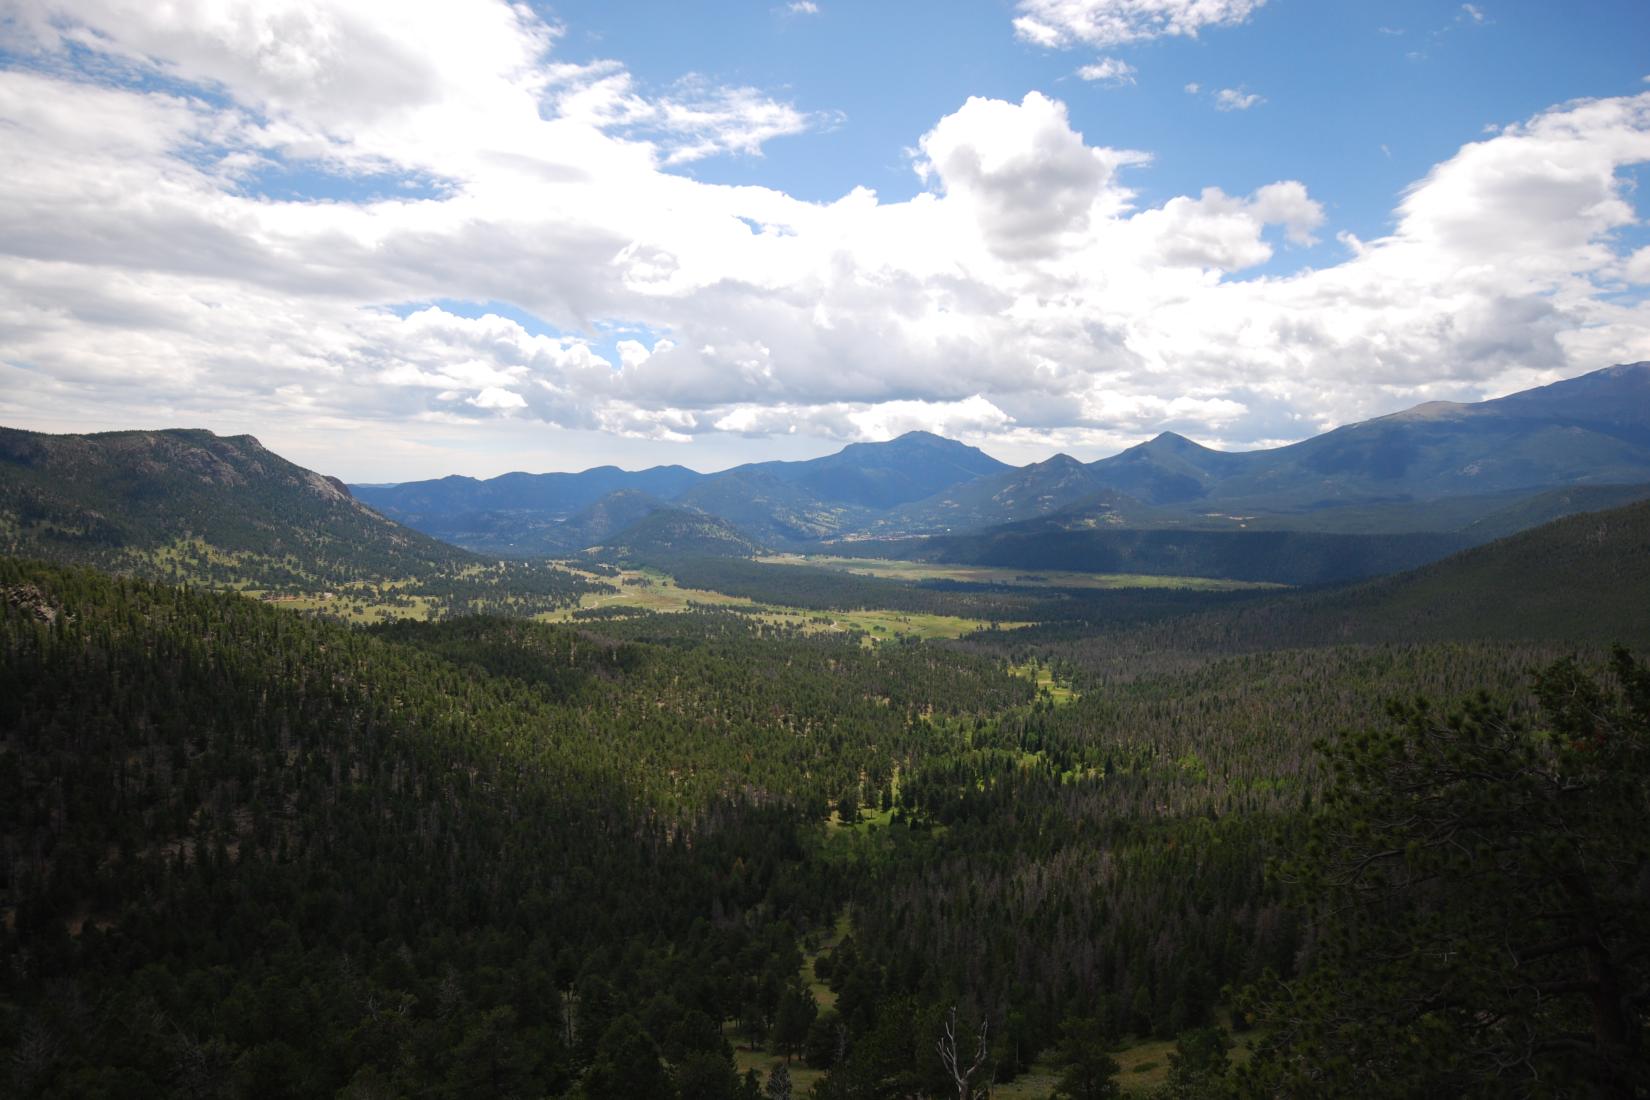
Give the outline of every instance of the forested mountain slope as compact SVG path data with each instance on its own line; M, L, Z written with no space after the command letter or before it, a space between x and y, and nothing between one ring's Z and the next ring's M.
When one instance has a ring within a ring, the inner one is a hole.
M0 429L0 551L82 564L133 575L222 588L259 591L272 598L311 598L331 608L370 603L389 614L425 617L481 611L532 615L572 603L600 585L544 563L490 561L388 519L353 498L341 482L288 462L248 436L220 437L206 431L113 432L90 435L49 435Z
M1616 643L1650 649L1650 500L1619 508L1574 515L1464 551L1416 569L1344 587L1247 600L1234 607L1143 626L1123 647L1225 652L1321 645L1537 640L1588 645ZM1115 642L1097 634L1079 645L1104 650Z
M1462 535L1434 532L1404 532L1388 534L1355 534L1281 530L1216 530L1096 526L1067 530L1038 519L970 534L935 536L923 539L867 540L830 544L834 553L1024 569L1168 575L1296 585L1338 583L1405 569L1438 559L1471 543Z
M1650 362L1611 367L1498 399L1469 404L1435 402L1340 428L1282 448L1229 454L1214 451L1170 433L1090 466L1108 485L1153 503L1200 509L1297 512L1367 501L1434 498L1585 484L1650 482Z
M734 473L720 474L702 480L674 501L677 505L714 516L763 544L787 544L829 537L858 526L866 514L864 509L852 504L822 500L804 486L765 469L757 468Z
M611 1021L643 1010L679 1074L701 1054L731 1080L718 1020L750 1014L759 1024L797 972L796 930L833 921L845 894L829 866L801 859L801 833L844 788L918 758L928 734L916 717L987 713L1030 701L1032 686L980 659L933 662L912 651L754 636L743 621L702 620L688 645L595 638L572 630L483 618L366 633L295 616L231 594L207 594L0 559L0 907L7 917L0 938L0 1038L14 1095L332 1095L342 1088L462 1096L558 1093L601 1057Z
M0 429L0 549L163 576L179 573L197 578L218 564L226 576L257 585L336 583L368 576L405 576L477 563L476 556L384 518L354 499L341 482L287 462L248 436L221 437L206 431L181 430L55 435Z
M1101 522L1117 525L1147 524L1155 518L1153 511L1134 499L1113 490L1075 458L1062 454L1021 468L1012 468L958 485L933 496L894 509L869 525L878 533L926 533L974 530L1039 517L1084 501L1092 516L1105 516Z
M761 551L761 547L724 520L702 513L673 508L664 508L653 511L606 538L601 545L602 555L654 564L662 564L685 558L712 557L748 557Z
M1344 592L1283 599L1270 610L1257 606L1238 611L1239 630L1253 633L1256 642L1412 641L1477 638L1607 640L1640 646L1650 644L1650 501L1621 508L1572 516L1472 549L1408 573L1380 578Z
M534 513L485 511L444 515L421 521L423 530L440 539L482 553L517 559L574 557L656 511L675 507L639 489L621 489L607 494L562 520L553 520Z

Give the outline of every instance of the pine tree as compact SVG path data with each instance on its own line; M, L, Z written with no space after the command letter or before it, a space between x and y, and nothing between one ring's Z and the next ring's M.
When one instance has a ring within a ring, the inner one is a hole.
M1650 672L1618 648L1611 682L1600 683L1569 660L1556 663L1535 679L1542 720L1533 725L1480 697L1445 715L1422 703L1393 707L1393 723L1326 748L1335 774L1304 851L1287 871L1315 913L1321 945L1314 970L1296 983L1272 982L1258 1007L1272 1037L1245 1075L1252 1095L1591 1095L1626 1098L1650 1091L1644 1036L1650 1021L1650 832Z

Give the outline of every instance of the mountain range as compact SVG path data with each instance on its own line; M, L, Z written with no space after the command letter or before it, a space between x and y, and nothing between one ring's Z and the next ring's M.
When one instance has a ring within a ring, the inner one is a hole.
M1219 453L1171 432L1092 465L1110 486L1157 505L1287 513L1393 501L1418 501L1577 484L1644 482L1646 458L1650 456L1650 362L1611 367L1558 383L1475 404L1431 402L1401 412L1350 425L1281 448L1237 453Z
M1507 397L1471 404L1436 402L1340 428L1289 446L1223 453L1171 432L1089 464L1063 454L1019 468L998 461L977 448L920 431L887 442L854 444L833 455L807 461L754 463L707 475L670 465L629 473L605 466L574 474L509 474L486 480L453 477L395 485L353 486L356 496L386 515L444 540L489 553L529 556L566 553L602 544L645 517L667 507L716 516L757 544L788 549L922 536L1007 541L1057 532L1180 531L1287 531L1349 536L1440 535L1423 554L1470 545L1573 511L1636 500L1650 479L1650 362L1616 366Z
M488 552L523 554L564 553L601 543L648 513L669 505L718 516L765 545L791 545L818 541L870 527L878 518L963 484L1018 471L978 449L925 432L912 432L888 442L851 444L838 453L811 460L755 462L713 474L700 474L675 465L627 473L608 466L573 474L508 474L485 480L457 477L393 485L351 486L357 497L394 519L452 542Z
M256 587L315 586L473 568L476 552L506 558L564 557L591 550L626 559L664 561L704 555L747 556L773 548L1043 569L1163 573L1300 584L1341 582L1406 569L1569 514L1614 507L1650 496L1650 363L1612 368L1476 405L1430 403L1272 450L1223 453L1170 433L1093 463L1062 455L1016 468L960 442L919 431L807 461L753 463L709 475L670 465L630 473L610 466L575 473L525 474L351 487L282 459L248 436L220 437L200 429L55 436L0 428L0 550L163 576L233 576Z

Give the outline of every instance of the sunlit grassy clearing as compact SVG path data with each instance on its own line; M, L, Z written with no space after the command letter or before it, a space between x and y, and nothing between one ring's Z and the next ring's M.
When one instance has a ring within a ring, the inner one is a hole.
M830 933L817 949L805 954L801 974L804 982L813 994L816 1002L822 1011L835 1006L838 995L816 974L815 964L820 955L834 950L848 935L851 929L849 914L845 911L838 918Z
M837 920L831 931L815 950L806 952L799 973L805 987L809 989L821 1012L836 1006L836 994L815 972L815 963L820 955L834 950L849 933L851 924L845 911ZM770 1050L765 1041L751 1048L747 1037L739 1033L733 1021L724 1022L723 1033L733 1047L736 1071L742 1078L748 1069L756 1069L764 1084L773 1065L784 1060L783 1056ZM818 1079L824 1076L823 1071L808 1067L798 1058L788 1064L794 1096L806 1096Z
M761 562L814 567L887 579L909 581L942 580L1015 586L1105 589L1147 588L1168 588L1213 591L1284 588L1289 586L1267 583L1192 577L1140 574L1094 573L946 564L887 559L785 554L758 558Z
M709 590L683 587L667 574L653 569L623 570L618 577L591 577L617 586L618 592L585 594L576 608L565 608L538 616L545 621L559 622L576 621L575 611L632 608L639 611L678 612L697 606L721 607L749 614L771 624L794 626L808 633L863 632L869 644L892 638L939 639L955 638L987 627L987 621L945 615L884 610L824 611L757 603L749 599ZM1005 622L997 624L1005 629L1028 625L1020 622Z
M832 830L848 828L867 830L872 828L885 827L892 823L894 810L892 806L886 809L877 809L873 807L860 807L855 820L851 823L844 822L837 810L833 808L827 820L827 827Z
M1167 1082L1170 1056L1176 1045L1173 1040L1148 1039L1135 1042L1110 1052L1120 1068L1117 1080L1126 1095L1147 1095ZM1046 1052L1034 1061L1028 1072L1008 1083L994 1085L991 1094L996 1100L1045 1100L1058 1082L1060 1073L1052 1052ZM1253 1033L1233 1034L1233 1046L1228 1055L1234 1063L1243 1063L1250 1057ZM1223 1008L1216 1011L1217 1023L1230 1029L1230 1013Z
M619 591L610 593L585 593L576 607L564 608L538 616L542 621L561 622L573 620L577 611L612 608L633 608L637 610L664 612L678 612L688 610L694 605L727 607L751 611L761 610L761 606L748 599L707 590L682 587L667 574L651 569L623 570L618 577L604 577L587 573L588 578L615 586Z
M355 623L369 624L406 619L428 621L434 609L434 600L421 596L400 597L402 602L393 604L373 601L370 597L352 589L339 589L329 599L320 594L295 597L281 597L271 601L276 607L296 611L317 611L333 618ZM255 597L261 593L249 590L244 594Z
M1065 705L1076 701L1078 694L1069 684L1061 684L1054 676L1052 671L1048 666L1033 662L1020 665L1010 665L1008 669L1010 673L1031 679L1039 692L1047 692L1054 705Z
M935 614L871 609L850 611L816 611L788 608L771 608L762 616L770 621L796 623L806 632L826 632L859 631L864 632L868 645L891 638L952 639L983 629L990 625L990 621ZM1010 629L1031 625L1023 622L997 622L999 628Z
M753 1051L743 1045L743 1038L725 1029L728 1040L734 1047L734 1060L736 1073L741 1079L751 1068L755 1068L764 1086L773 1064L784 1061L783 1056L774 1054L761 1047ZM792 1084L792 1096L797 1097L807 1097L817 1081L825 1075L823 1071L810 1068L799 1058L791 1061L787 1068Z

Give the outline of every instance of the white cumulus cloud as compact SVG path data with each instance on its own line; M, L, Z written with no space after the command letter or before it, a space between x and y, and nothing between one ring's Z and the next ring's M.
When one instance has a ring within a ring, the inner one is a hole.
M1135 83L1135 67L1115 57L1104 57L1096 62L1079 68L1077 76L1086 81L1099 82L1116 85Z
M1079 43L1104 47L1168 36L1195 36L1204 28L1236 25L1247 21L1266 0L1020 0L1013 26L1021 39L1047 47L1068 47Z
M1214 101L1216 109L1222 111L1240 111L1247 110L1264 102L1264 98L1257 94L1247 92L1241 89L1224 88L1215 92Z
M864 440L923 426L1023 459L1062 449L1098 456L1166 427L1227 447L1290 439L1418 400L1479 398L1650 354L1649 260L1621 236L1640 222L1630 171L1650 161L1650 93L1564 103L1463 146L1402 193L1388 235L1359 241L1331 222L1332 198L1286 178L1237 194L1212 186L1143 203L1135 181L1152 171L1150 155L1075 129L1062 102L1044 94L967 100L912 138L921 191L897 202L860 187L827 202L804 201L768 187L710 185L670 170L686 156L750 152L791 125L762 92L684 82L650 92L614 62L568 66L555 53L559 31L518 7L480 1L459 21L446 4L288 3L115 4L114 0L19 0L0 96L0 422L55 431L168 423L254 431L308 464L364 481L446 474L466 452L493 456L466 472L590 465L549 445L611 453L612 439L685 442L721 455L747 434ZM259 187L262 172L294 165L335 176L341 192L328 199L274 198ZM1292 272L1280 259L1322 235L1346 243L1345 258ZM418 79L382 73L360 51L378 51Z

